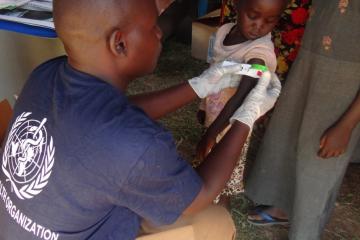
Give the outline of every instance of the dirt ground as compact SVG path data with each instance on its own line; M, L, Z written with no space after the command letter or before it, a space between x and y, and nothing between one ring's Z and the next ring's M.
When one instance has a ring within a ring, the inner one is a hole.
M191 58L190 53L190 47L171 41L165 44L164 49L155 73L134 82L129 89L131 94L147 91L161 89L184 81L199 74L207 67L206 63ZM328 225L324 233L323 240L360 240L360 164L352 164L349 168L339 195L334 212ZM188 162L194 158L195 147L201 136L203 129L197 122L195 117L197 109L198 102L195 102L162 119L160 122L168 128L173 134L177 144L179 151ZM242 195L232 198L232 203L231 212L237 227L238 233L237 240L278 240L287 239L288 227L255 227L248 224L246 220L247 209L251 203ZM250 152L250 158L255 155L255 149L253 153Z

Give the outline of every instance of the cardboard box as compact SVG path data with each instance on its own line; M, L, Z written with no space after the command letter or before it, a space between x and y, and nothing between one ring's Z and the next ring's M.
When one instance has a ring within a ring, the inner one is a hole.
M3 142L7 131L8 126L11 120L13 112L11 107L8 101L6 100L4 100L0 102L0 149L1 147Z
M207 60L210 36L217 31L220 23L220 10L217 10L193 22L192 27L192 34L191 55L195 58L201 60Z

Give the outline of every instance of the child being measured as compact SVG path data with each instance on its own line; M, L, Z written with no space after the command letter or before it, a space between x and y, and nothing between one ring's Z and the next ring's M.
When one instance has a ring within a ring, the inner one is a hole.
M213 55L211 63L221 62L225 59L242 63L250 64L252 69L257 69L268 70L274 74L277 66L276 56L274 50L274 45L271 39L271 32L277 23L289 0L237 0L235 4L237 11L237 23L229 23L222 26L217 31L214 44ZM198 113L199 121L204 123L207 130L198 145L197 150L197 159L201 161L210 151L213 146L219 141L226 132L229 123L229 119L234 112L241 104L251 90L256 84L258 78L245 73L238 88L228 88L221 91L220 93L209 96L201 102L200 109ZM243 174L249 139L248 139L230 180L225 188L215 202L221 201L224 205L228 205L228 196L237 194L244 191L243 182ZM240 75L231 77L240 77Z

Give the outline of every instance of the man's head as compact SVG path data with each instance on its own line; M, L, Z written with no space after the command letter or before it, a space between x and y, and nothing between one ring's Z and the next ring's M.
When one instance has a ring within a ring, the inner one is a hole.
M237 24L238 29L246 39L250 40L254 40L263 36L271 32L276 25L282 13L290 0L236 0L236 6L238 15Z
M59 37L62 41L69 56L69 61L82 70L86 71L90 68L95 68L101 72L96 75L101 75L106 78L110 75L122 75L115 77L129 80L142 75L152 72L156 65L161 48L161 32L156 23L158 14L155 0L54 0L54 17L55 27Z

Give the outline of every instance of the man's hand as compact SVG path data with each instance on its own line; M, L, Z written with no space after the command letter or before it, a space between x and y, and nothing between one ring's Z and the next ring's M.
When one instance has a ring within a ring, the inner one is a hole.
M242 64L235 64L228 66L223 66L223 62L220 62L213 65L208 69L203 72L199 77L196 77L189 80L189 84L200 98L204 98L211 94L215 94L221 91L222 89L230 87L237 87L240 81L241 76L231 76L242 69Z
M323 135L320 140L320 145L318 153L318 156L322 158L327 158L338 157L346 152L347 147L350 140L352 131L351 128L345 127L347 126L342 126L341 123L340 124L336 124L325 131Z
M276 74L272 74L269 72L265 72L258 82L256 86L249 94L246 98L244 102L239 108L233 115L230 120L230 123L232 123L236 120L248 125L251 129L255 121L269 111L274 105L281 92L281 84Z

